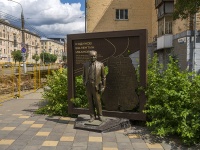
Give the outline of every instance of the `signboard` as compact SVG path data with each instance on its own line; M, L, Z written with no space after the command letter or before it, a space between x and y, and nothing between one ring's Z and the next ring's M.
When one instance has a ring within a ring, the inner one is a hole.
M21 47L25 47L26 45L23 41L21 44Z
M182 37L184 38L179 38L178 41L179 44L182 44L186 42L186 37Z
M21 50L22 53L26 53L26 49L23 47Z
M98 61L100 61L104 63L108 62L107 61L111 56L116 57L121 55L125 56L129 56L130 54L135 52L139 50L139 45L136 43L139 43L139 38L128 36L126 37L110 37L89 39L75 40L72 45L74 54L74 61L75 59L74 70L75 76L81 75L82 73L82 69L83 65L87 60L88 62L88 52L92 50L94 50L98 52Z
M106 67L110 58L117 58L122 56L127 58L131 54L139 51L140 71L140 85L146 88L146 82L147 76L146 78L147 62L147 31L144 29L140 30L134 30L122 31L106 32L92 33L67 35L68 43L67 47L68 73L68 109L69 113L74 114L89 114L89 110L82 108L76 108L70 99L75 98L76 89L75 88L75 77L82 75L83 71L83 64L88 61L89 57L88 56L88 52L92 50L97 51L97 60L104 63ZM103 110L103 115L105 116L125 118L137 120L145 120L146 116L143 112L146 101L145 93L143 91L139 97L138 112L124 111ZM131 61L122 58L122 59L114 61L117 63L125 63L125 67L131 63ZM127 107L127 102L129 102L128 98L126 104L120 101L120 104L122 104L122 109L133 109ZM120 76L124 76L124 73L129 72L131 67L127 69L123 68L123 64L120 70L125 69ZM126 76L127 79L131 78L128 73ZM111 64L112 67L115 68L116 64ZM110 83L111 86L116 84L114 83ZM135 79L133 79L133 83L135 82ZM134 70L130 71L134 73ZM123 87L126 84L122 84ZM112 94L117 94L116 92ZM133 107L137 104L135 103ZM113 75L111 75L111 79ZM120 82L123 80L119 80Z
M26 53L21 53L22 55L23 62L27 61L26 60Z

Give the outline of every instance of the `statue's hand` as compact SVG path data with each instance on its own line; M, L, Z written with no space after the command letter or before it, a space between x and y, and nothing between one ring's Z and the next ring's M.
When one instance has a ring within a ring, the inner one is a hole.
M103 85L100 90L101 93L103 93L105 89L105 87Z

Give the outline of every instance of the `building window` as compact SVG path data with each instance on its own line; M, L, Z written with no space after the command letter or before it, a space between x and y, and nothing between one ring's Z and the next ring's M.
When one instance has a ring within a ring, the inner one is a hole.
M172 16L167 16L163 18L158 21L158 36L161 36L165 34L172 34L172 24L173 20Z
M172 34L172 21L170 22L165 22L165 34Z
M158 36L160 36L164 35L164 19L162 19L158 21Z
M16 34L13 34L14 43L14 47L17 47L17 39Z
M174 10L174 2L166 2L162 4L158 7L158 14L157 12L158 18L162 18L164 16L162 15L168 14L172 14Z
M128 20L128 9L116 9L116 20Z

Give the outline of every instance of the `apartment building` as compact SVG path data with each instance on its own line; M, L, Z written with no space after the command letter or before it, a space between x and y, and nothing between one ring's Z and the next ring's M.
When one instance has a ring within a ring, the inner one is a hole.
M12 56L11 55L12 51L19 50L21 50L22 46L22 34L21 29L9 23L9 21L1 19L0 20L0 63L9 62L13 62ZM27 60L27 62L34 62L34 60L32 60L32 55L37 54L35 53L40 53L40 36L27 30L25 30L25 45L26 51L28 55Z
M155 7L158 13L157 15L158 25L158 31L157 46L156 51L158 54L160 62L164 64L165 65L168 61L168 56L169 54L173 54L179 61L180 66L182 70L189 69L190 71L194 71L199 72L200 70L200 47L199 34L200 26L198 22L200 21L199 18L199 13L196 14L195 17L194 27L191 31L189 27L190 23L189 19L181 20L181 19L174 21L172 17L174 6L175 1L173 0L155 0ZM196 32L193 31L195 30Z
M87 0L87 12L86 10L87 17L86 15L87 23L87 32L94 32L111 31L126 30L147 29L148 31L148 51L150 55L152 55L151 51L152 52L155 46L156 45L152 45L153 40L157 32L156 11L155 9L154 0L105 0L101 1L97 0ZM139 57L139 52L136 52L130 56L132 59L134 66L137 66Z
M44 38L41 38L41 50L42 52L46 52L51 54L55 54L57 56L57 60L56 63L59 63L63 61L63 58L62 60L65 51L64 48L64 42L61 42L56 40Z
M189 19L181 20L181 19L174 21L172 16L174 8L175 0L110 0L106 0L102 1L96 0L87 0L87 32L95 32L110 31L125 30L148 29L148 46L147 48L150 55L157 53L159 57L159 62L165 65L169 62L168 56L171 54L175 55L179 61L181 69L192 68L192 70L199 72L200 68L200 40L199 35L200 23L199 25L200 13L196 14L196 20L195 25L196 34L195 39L193 32L189 28ZM133 61L133 64L135 64L134 60L138 59L138 54L133 54L131 57Z
M62 55L64 55L65 54L64 49L64 43L59 41L54 40L45 38L42 38L38 35L26 29L24 30L25 34L25 45L22 45L22 33L21 28L19 28L9 23L9 21L2 19L0 19L0 64L7 62L14 62L11 55L12 51L18 50L22 50L22 46L25 47L28 56L26 60L27 63L35 63L35 60L32 59L32 56L36 54L40 55L43 51L53 54L57 55L57 63L62 61Z

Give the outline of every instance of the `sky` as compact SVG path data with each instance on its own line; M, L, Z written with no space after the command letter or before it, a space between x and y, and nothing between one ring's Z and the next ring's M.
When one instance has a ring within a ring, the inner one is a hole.
M47 37L52 38L64 38L68 34L84 33L85 31L85 0L12 0L18 2L22 5L24 14L25 22L39 30L44 33ZM6 0L0 0L0 11L16 17L19 18L21 17L21 9L20 5L14 2Z

